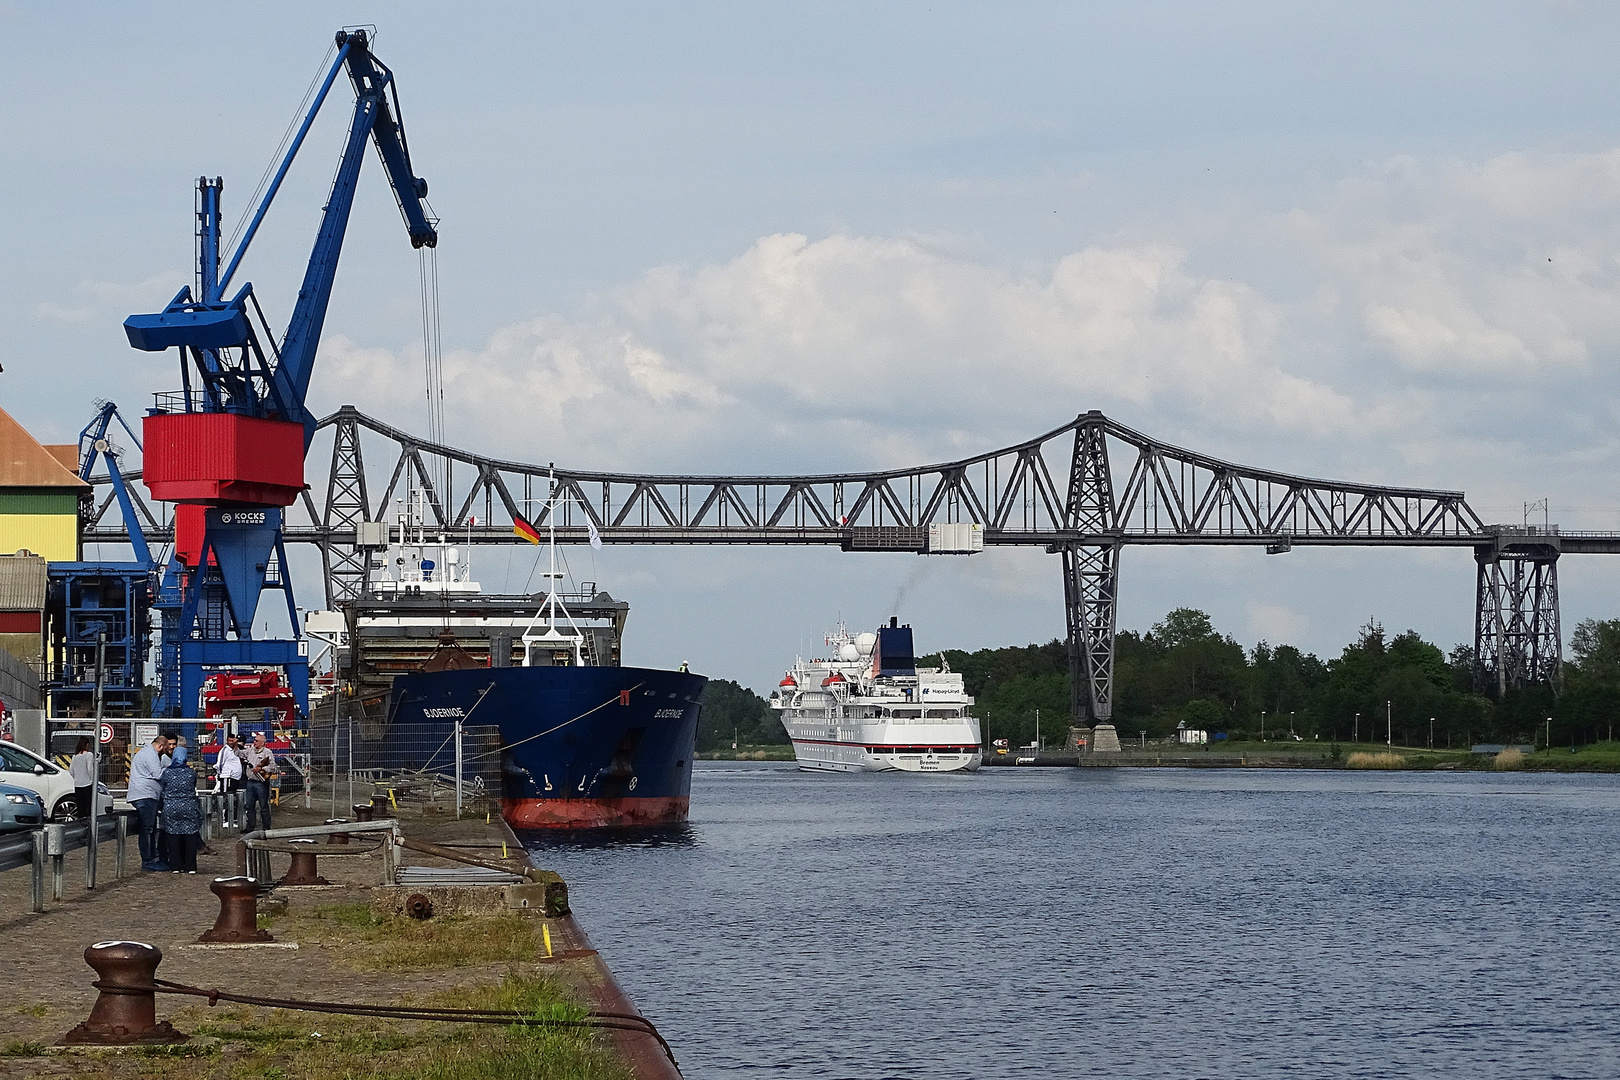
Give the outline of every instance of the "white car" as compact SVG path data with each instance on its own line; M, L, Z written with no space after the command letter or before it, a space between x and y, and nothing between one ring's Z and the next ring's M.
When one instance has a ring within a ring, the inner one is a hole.
M46 758L12 742L0 741L0 782L32 790L41 796L50 821L58 822L75 820L79 816L75 796L75 788L69 773ZM111 812L113 800L104 784L98 784L99 810L104 813Z

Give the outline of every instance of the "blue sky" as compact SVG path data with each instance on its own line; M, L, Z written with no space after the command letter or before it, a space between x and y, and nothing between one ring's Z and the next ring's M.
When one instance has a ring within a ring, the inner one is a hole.
M131 311L156 309L190 276L192 183L199 174L226 176L226 223L234 222L340 24L377 23L377 52L397 73L415 162L442 221L440 263L449 439L479 451L587 468L798 472L930 462L1018 440L1094 407L1168 441L1281 471L1463 489L1487 520L1516 520L1525 501L1547 497L1565 527L1618 528L1620 149L1612 55L1620 9L1594 4L568 5L215 5L203 26L193 5L0 4L0 189L9 211L0 270L0 402L45 441L71 439L102 396L137 411L177 379L173 360L129 351L118 324ZM1062 634L1056 559L1028 551L943 560L758 549L612 550L570 558L634 606L627 645L632 662L678 663L761 687L835 620L874 624L900 602L923 647L1015 644ZM1467 552L1300 552L1274 559L1246 550L1126 552L1120 625L1143 630L1174 605L1200 606L1245 645L1265 636L1332 654L1371 616L1450 645L1471 636L1473 569ZM402 427L424 432L416 263L376 163L367 162L314 383L317 408L351 402ZM285 312L301 275L347 111L339 88L244 268L272 312ZM1564 622L1620 614L1620 561L1587 556L1562 563ZM525 575L524 552L480 555L485 580Z

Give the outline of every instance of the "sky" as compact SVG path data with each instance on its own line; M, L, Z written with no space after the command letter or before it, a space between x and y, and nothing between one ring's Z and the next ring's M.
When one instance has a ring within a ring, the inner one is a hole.
M1517 522L1536 499L1563 528L1620 529L1620 120L1612 55L1620 6L1571 3L592 4L218 4L200 24L194 4L0 3L0 199L0 403L43 441L70 441L105 397L133 416L179 380L174 358L131 351L119 326L127 313L158 310L191 277L193 185L200 174L225 176L225 224L236 222L341 25L376 25L375 53L395 71L415 167L441 222L438 267L448 442L484 453L575 468L698 473L814 472L911 466L1005 446L1095 409L1163 441L1270 470L1463 491L1485 521ZM764 690L841 619L861 629L898 614L924 650L1045 642L1064 634L1059 560L1034 550L945 559L749 547L570 551L570 570L631 601L627 662L691 667ZM1200 607L1242 644L1289 642L1331 657L1371 618L1449 646L1472 639L1474 578L1470 552L1131 548L1123 554L1119 626L1143 631L1176 606ZM311 393L319 414L348 402L403 429L427 433L418 264L374 157L365 164ZM352 100L339 83L243 267L274 321L284 320L301 278ZM1559 566L1565 635L1580 619L1620 617L1620 557L1569 556ZM489 588L528 580L533 550L479 551L474 568ZM301 598L314 606L320 589L299 555Z

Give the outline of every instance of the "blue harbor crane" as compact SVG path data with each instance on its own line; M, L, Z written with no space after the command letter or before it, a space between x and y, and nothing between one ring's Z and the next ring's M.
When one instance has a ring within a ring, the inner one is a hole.
M173 605L161 628L160 670L162 714L199 717L204 679L213 671L282 668L304 716L308 715L308 654L300 633L283 538L283 511L305 492L304 456L317 425L306 400L367 142L375 144L414 248L435 248L438 236L425 202L427 184L413 172L393 73L371 52L368 31L355 29L336 34L336 55L235 251L221 270L220 220L223 179L203 177L197 181L197 260L195 285L182 288L161 313L130 315L123 325L132 347L149 352L179 350L181 390L156 394L154 406L144 418L144 481L155 499L175 503L174 548L163 570L161 594ZM283 181L340 72L347 72L356 97L352 121L291 318L278 341L249 282L226 294ZM251 629L262 593L268 589L283 592L294 636L290 639L254 639Z

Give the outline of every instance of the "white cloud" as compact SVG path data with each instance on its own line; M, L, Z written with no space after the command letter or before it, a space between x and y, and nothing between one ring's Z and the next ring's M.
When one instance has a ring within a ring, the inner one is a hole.
M1616 443L1597 439L1620 409L1611 370L1620 347L1620 152L1592 155L1512 155L1475 164L1398 159L1333 186L1312 203L1281 213L1232 214L1225 234L1253 236L1278 263L1302 267L1303 278L1278 284L1235 272L1210 229L1147 240L1091 244L1037 268L1012 270L946 242L895 237L767 235L727 261L694 267L660 266L599 295L574 313L546 315L496 330L482 346L445 356L450 441L503 456L589 468L709 472L796 472L907 465L955 458L1028 436L1096 407L1158 437L1280 471L1501 493L1535 482L1527 498L1545 494L1545 457L1527 457L1518 430L1565 430L1577 441L1561 478L1581 486L1615 463ZM319 390L421 429L421 359L328 339Z
M1308 376L1277 368L1273 343L1282 312L1244 284L1189 275L1183 250L1167 245L1089 247L1059 260L1044 276L1017 274L913 241L836 235L812 242L799 234L764 237L732 261L695 269L659 268L599 299L584 317L547 316L498 330L481 349L446 356L445 389L462 426L514 453L541 433L594 464L684 468L695 451L711 467L748 468L764 440L813 469L828 463L890 465L984 448L986 433L1015 438L1092 407L1193 398L1240 421L1284 426L1308 414L1313 430L1348 422L1349 399ZM352 342L330 339L323 390L374 402L420 380L417 359L356 351Z

